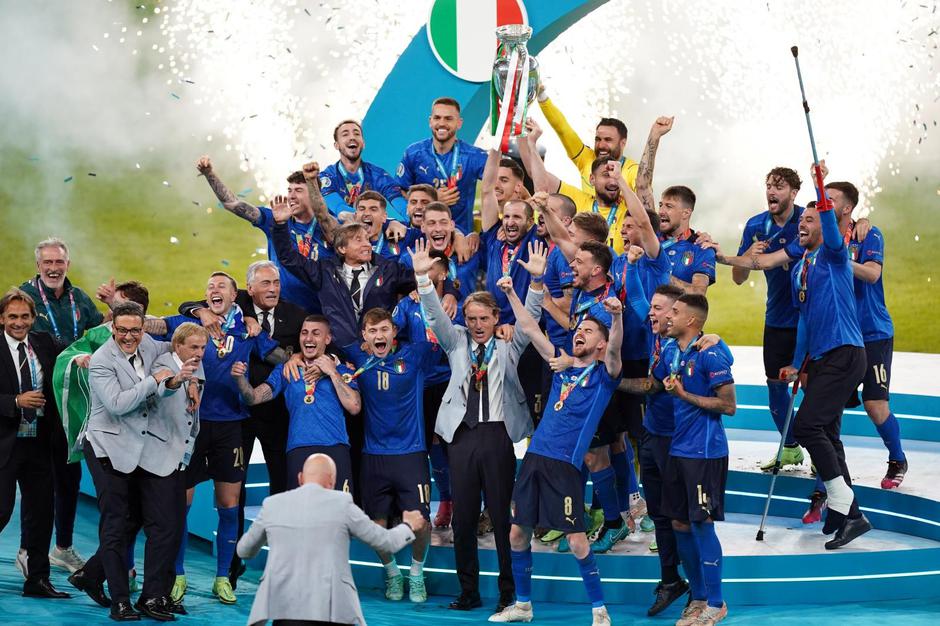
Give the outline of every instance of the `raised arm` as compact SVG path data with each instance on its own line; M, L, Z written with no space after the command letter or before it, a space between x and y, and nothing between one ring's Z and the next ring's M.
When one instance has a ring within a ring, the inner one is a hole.
M585 144L570 125L562 113L548 97L544 84L540 82L538 90L538 97L540 109L549 123L560 139L569 159L574 159L585 149Z
M530 118L526 122L528 133L525 137L519 139L518 144L520 155L526 170L532 178L535 190L551 193L557 192L561 185L560 179L546 169L544 162L538 154L535 143L543 131L534 119Z
M495 149L489 150L481 182L481 226L484 233L499 221L499 207L495 192L501 155L499 151Z
M197 161L196 166L200 174L204 176L207 182L219 201L226 210L256 225L261 217L260 211L257 207L241 200L224 185L214 172L210 157L204 155Z
M627 298L627 303L640 320L644 320L648 318L650 309L650 302L647 298L642 284L639 275L637 263L642 256L642 249L636 246L631 246L627 253L627 270L624 279L624 287Z
M315 162L310 162L303 165L303 173L305 180L311 206L315 217L323 233L324 238L326 242L332 245L335 230L339 227L339 223L335 217L329 211L320 190L319 181L319 165Z
M453 350L461 337L449 317L445 312L432 282L427 275L433 265L433 261L429 255L429 243L425 240L417 240L413 249L410 249L419 297L427 315L427 322L437 337L440 344L446 351Z
M608 167L619 184L621 195L627 206L628 213L632 217L639 228L642 248L650 258L655 259L659 257L661 246L658 236L652 225L646 208L623 175L622 167L619 161L608 161Z
M554 357L554 347L541 331L537 321L529 312L514 290L511 277L505 276L498 281L497 285L505 294L511 306L516 319L515 325L516 329L513 337L514 341L520 334L524 334L536 349L543 359L547 360Z
M300 280L316 291L320 289L319 260L305 258L297 249L292 241L287 223L291 213L285 199L279 196L272 203L272 211L275 223L272 229L272 240L274 244L276 254L281 265Z
M566 227L558 216L552 209L548 201L548 193L544 191L538 191L530 199L531 203L537 207L544 220L545 225L552 240L558 247L569 262L573 259L579 247L571 240Z
M623 336L623 306L619 299L612 297L606 299L603 303L605 309L611 316L611 326L604 361L608 374L613 378L618 378L622 372L621 351Z
M636 181L636 193L646 210L655 211L656 205L652 189L653 173L655 165L655 160L660 140L672 128L674 117L661 116L656 119L650 131L638 169Z

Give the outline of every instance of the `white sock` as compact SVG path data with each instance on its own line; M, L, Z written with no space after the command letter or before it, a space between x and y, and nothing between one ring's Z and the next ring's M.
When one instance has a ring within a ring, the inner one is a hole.
M400 570L398 566L396 561L394 559L389 563L384 564L385 569L387 578L393 578L400 575Z
M410 569L410 576L415 577L419 577L423 575L423 570L424 562L417 560L413 558Z
M824 481L828 495L828 507L833 510L844 515L848 514L852 503L854 499L854 492L847 484L842 476L838 476L830 481Z
M521 601L517 601L515 605L521 609L522 609L526 610L531 609L532 606L531 601L527 601L523 602Z

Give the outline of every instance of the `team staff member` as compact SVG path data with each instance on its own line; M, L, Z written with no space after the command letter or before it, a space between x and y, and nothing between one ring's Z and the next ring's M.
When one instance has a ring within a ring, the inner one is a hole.
M33 299L36 309L34 332L47 332L54 338L56 351L60 352L90 329L102 323L103 317L87 294L71 283L67 276L70 265L69 249L63 240L54 237L39 242L34 250L38 274L19 287ZM68 462L70 453L63 428L59 428L51 433L55 503L55 545L49 556L51 564L73 572L84 566L84 560L73 548L73 533L81 474L81 464ZM29 530L24 528L24 544L20 548L25 548ZM52 370L47 373L52 378Z
M538 98L540 109L561 140L568 156L578 169L581 176L581 191L594 195L595 187L590 178L593 173L592 163L598 158L615 161L619 161L631 187L636 189L638 166L636 162L627 158L624 153L628 138L627 126L621 120L614 118L601 118L596 127L593 149L584 143L567 121L563 114L549 98L543 81L539 83Z
M362 192L375 191L386 199L390 206L389 214L396 220L403 222L408 221L406 201L402 194L402 190L397 181L387 172L379 166L366 162L362 158L365 142L360 123L355 120L344 120L335 127L333 132L334 147L339 153L340 159L334 164L327 167L320 173L319 186L322 191L324 200L331 213L338 218L342 212L355 212L356 201Z
M56 348L54 341L45 333L32 332L36 316L36 307L31 297L22 290L13 288L0 299L0 324L3 328L4 343L0 348L0 532L5 528L14 511L18 483L21 495L23 530L30 529L22 538L26 553L21 567L24 577L23 595L29 597L68 598L69 594L57 591L49 581L49 559L48 552L53 526L53 489L51 455L51 439L55 431L58 412L54 403L45 400L52 397L52 377Z
M473 232L473 208L477 181L482 178L487 153L457 138L456 134L463 122L460 112L460 104L452 98L442 97L433 101L429 123L431 138L416 142L406 148L396 173L400 186L406 189L417 183L430 184L438 190L438 201L450 206L457 229L465 235Z
M509 512L515 469L514 444L532 433L532 415L523 402L524 394L519 378L520 357L531 339L526 333L515 332L509 341L494 336L499 314L495 298L489 292L477 292L468 297L463 308L466 327L453 325L443 311L439 299L427 274L433 264L424 244L418 242L412 255L420 296L432 330L447 353L452 373L437 420L436 432L447 442L451 466L456 469L452 474L454 547L457 572L462 594L448 606L455 610L470 610L482 605L479 593L479 564L476 533L482 491L491 516L499 566L498 584L500 592L497 613L513 602L514 586L512 576L509 537ZM541 285L546 259L544 246L530 243L526 261L515 261L530 273L532 285L526 297L526 308L533 317L540 317L543 292Z
M489 617L490 622L531 621L533 614L531 600L531 582L532 564L531 541L533 528L537 526L564 531L579 568L592 609L593 625L611 625L605 606L598 567L586 535L582 513L584 506L580 467L585 456L590 435L594 432L620 378L622 331L622 304L616 297L607 297L602 301L609 323L589 315L579 321L572 344L573 367L554 374L546 411L526 452L513 493L513 523L510 535L513 575L516 585L517 602ZM556 356L555 348L540 331L537 323L522 306L508 279L501 279L500 286L507 293L517 317L518 331L530 336L541 357L547 361Z
M426 519L430 519L430 482L424 426L423 395L425 381L439 362L439 353L430 342L399 344L395 341L396 329L389 310L375 308L365 312L361 336L370 352L363 351L358 341L344 347L344 352L357 369L353 373L344 375L344 380L351 382L362 376L359 387L364 411L365 441L362 460L361 489L365 511L376 524L385 528L391 511L419 510ZM416 603L426 602L427 598L423 568L430 540L430 526L421 532L412 546L412 560L409 578L409 599ZM386 599L402 600L404 582L394 554L378 551L386 572Z
M324 453L334 460L337 470L336 476L338 489L352 493L352 468L349 451L349 440L346 430L344 410L356 416L362 407L356 381L344 382L343 376L353 371L325 352L332 340L329 323L323 316L312 315L305 318L299 333L300 354L303 358L302 368L318 370L318 376L314 380L292 379L284 371L284 365L274 367L264 382L254 387L246 376L246 365L237 361L230 370L237 383L243 400L249 407L265 403L283 395L289 417L289 425L286 442L286 487L292 489L298 487L298 474L302 469L304 462L312 453Z

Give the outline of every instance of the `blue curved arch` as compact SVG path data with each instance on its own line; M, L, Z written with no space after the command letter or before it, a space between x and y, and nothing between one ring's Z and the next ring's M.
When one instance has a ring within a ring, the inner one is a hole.
M461 134L464 140L473 139L489 113L489 83L472 83L456 77L444 69L435 58L427 38L426 28L423 24L389 74L373 101L363 121L363 130L368 142L367 159L393 172L406 145L429 136L427 117L431 103L435 98L446 95L456 98L462 105L464 124ZM531 0L526 6L529 23L534 32L528 47L532 53L537 54L566 29L608 0Z

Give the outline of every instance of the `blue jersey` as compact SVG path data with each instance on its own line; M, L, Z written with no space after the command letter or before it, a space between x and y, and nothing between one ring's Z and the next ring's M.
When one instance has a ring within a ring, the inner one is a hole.
M798 337L798 344L805 348L811 359L818 359L833 349L846 345L864 347L856 309L853 275L845 244L832 210L820 214L824 240L813 252L805 251L802 257L791 270L791 282L793 302L799 307L801 319L800 325L804 334L802 338Z
M624 315L624 336L620 355L624 361L647 359L649 355L648 319L649 303L655 291L660 285L668 283L671 275L671 265L662 248L656 260L644 255L633 267L639 281L638 287L646 304L642 315ZM616 295L628 309L633 290L626 276L630 267L625 253L615 258L611 267Z
M392 314L393 322L398 330L399 338L411 343L432 342L434 351L438 354L437 364L425 380L425 387L448 381L451 373L450 367L446 352L438 345L436 337L431 329L427 326L420 302L416 302L410 297L404 297L396 306ZM458 309L458 314L453 323L462 325L462 310Z
M603 287L590 291L584 291L579 288L575 288L572 294L569 311L569 326L566 341L565 350L571 353L574 334L578 326L588 317L594 317L609 329L612 324L612 318L603 305L603 301L609 297L615 296L612 283L608 281Z
M454 288L461 292L460 304L471 293L477 290L477 285L484 256L482 248L464 263L459 263L456 254L450 254L449 262L448 278L452 281ZM406 249L398 259L405 267L414 268L411 253Z
M643 426L649 432L659 436L672 437L675 429L675 404L673 396L665 391L646 395L646 409L643 416ZM673 339L664 337L658 334L653 334L650 323L647 322L649 349L649 376L653 373L662 360L663 347L675 341Z
M767 211L754 216L746 223L737 255L742 256L754 242L763 241L769 242L764 253L772 253L786 248L796 240L798 246L798 228L802 207L794 206L790 218L783 227L777 226ZM794 306L790 291L789 264L764 271L767 287L765 325L774 328L796 328L799 317L799 310Z
M401 455L425 451L423 392L426 378L437 364L439 355L434 350L434 344L423 342L401 345L396 351L362 373L358 379L362 398L365 423L365 436L364 453L376 455ZM361 350L357 342L345 348L346 355L358 369L371 362L371 357Z
M685 351L681 350L677 341L672 341L662 347L662 357L655 367L654 376L661 381L674 374L679 377L686 391L692 394L705 397L716 397L715 388L733 383L731 368L733 357L724 342L703 351L698 351L690 344ZM675 423L670 454L677 457L714 459L728 456L728 443L720 414L707 411L673 397Z
M390 221L386 221L383 225L380 233L378 239L372 242L373 252L387 259L394 261L399 261L402 255L406 253L408 248L414 245L413 233L413 229L409 229L404 238L398 241L391 241L385 234Z
M318 295L307 285L282 266L277 256L272 238L272 230L274 223L272 211L266 207L259 207L260 218L254 225L264 233L267 241L267 257L278 266L281 284L281 298L299 306L309 313L321 313ZM292 241L303 257L313 259L327 259L334 255L323 239L323 232L316 220L308 224L300 224L292 218L288 221Z
M551 245L548 256L546 269L543 279L544 285L551 297L556 298L563 297L565 289L570 287L573 279L574 273L561 250L556 245ZM563 348L567 349L568 329L563 327L550 315L543 315L540 320L546 331L549 339L556 348Z
M668 239L661 241L661 254L665 253L672 267L672 276L687 283L692 283L692 277L696 274L705 274L708 278L710 284L715 283L715 270L716 258L714 250L703 248L695 243L696 235L693 231L688 231L692 234L676 239Z
M393 219L407 223L407 205L398 182L387 172L379 166L363 161L359 169L354 173L347 172L339 160L323 170L320 174L320 189L328 209L335 216L344 211L355 212L353 205L357 197L366 191L377 191L387 200L387 213Z
M307 388L303 379L289 381L284 379L283 364L274 368L265 382L271 389L275 398L283 392L289 416L289 422L287 440L287 451L300 447L317 446L349 445L344 410L331 380L326 377L319 378L312 388L312 402L306 402ZM341 363L336 367L340 374L353 373L350 369ZM357 382L353 381L348 384L353 390L358 390Z
M500 241L496 238L501 225L497 223L481 235L481 246L486 256L486 290L493 294L500 308L499 324L514 323L515 318L508 300L496 283L507 272L512 277L514 291L524 303L531 278L530 274L516 260L528 261L528 245L540 240L537 235L535 226L531 227L521 240L515 244Z
M884 293L883 276L879 276L877 282L871 283L855 278L854 285L857 314L864 342L871 342L890 338L894 336L894 327L886 306ZM861 264L873 261L883 266L884 260L884 237L879 229L873 226L863 242L851 241L848 246L848 253L852 261Z
M202 362L206 378L205 386L200 404L199 413L200 420L209 421L240 421L248 416L248 408L243 402L235 379L231 375L231 369L235 362L248 362L251 356L263 359L279 345L264 332L255 337L246 337L246 330L241 314L237 313L235 325L226 333L225 341L209 340ZM199 321L182 315L165 318L168 340L182 323ZM224 354L220 356L220 345Z
M585 375L586 368L573 367L553 374L551 390L546 405L545 411L531 440L527 451L569 463L580 469L583 463L583 458L588 449L599 422L619 382L619 377L611 377L602 361L595 361L591 370ZM578 383L571 387L561 409L555 409L561 398L563 384L566 388L573 383Z
M451 151L445 154L434 153L433 142L430 138L412 144L406 148L397 171L398 182L404 190L415 184L429 184L435 187L448 186L448 181L455 181L460 194L460 200L451 207L452 216L458 229L464 233L473 232L473 210L477 181L481 179L487 158L487 152L458 139Z

